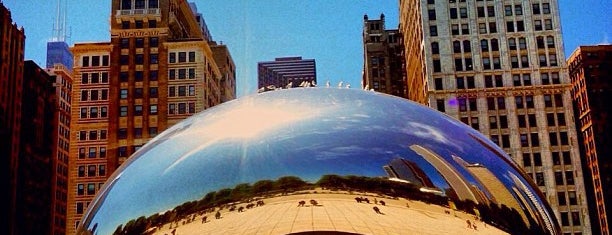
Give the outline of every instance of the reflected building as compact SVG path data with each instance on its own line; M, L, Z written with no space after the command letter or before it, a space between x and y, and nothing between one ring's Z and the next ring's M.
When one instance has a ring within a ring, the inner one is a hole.
M478 183L481 186L486 190L489 199L491 203L495 203L499 205L504 205L509 208L531 208L524 205L520 205L513 193L508 190L508 187L487 168L479 164L471 164L465 161L461 157L453 156L453 159L462 167L470 173ZM529 221L524 211L517 211L525 222ZM536 218L532 213L531 218Z
M484 193L477 187L473 185L449 162L444 158L435 153L431 150L419 145L411 145L410 148L411 149L421 156L435 168L451 187L452 195L446 195L454 200L465 201L471 201L476 204L483 203L488 205L488 199Z
M99 192L107 178L136 151L162 131L192 115L230 99L222 97L223 91L232 89L224 86L236 84L233 76L223 76L236 68L222 68L215 60L211 42L212 38L204 19L192 2L173 0L113 0L111 4L110 29L110 42L98 42L76 43L71 49L74 57L72 122L69 175L71 179L69 187L67 233L73 234L94 195ZM226 48L223 61L232 60Z
M420 187L432 188L436 188L436 187L431 180L423 170L415 163L411 161L401 158L396 158L391 161L388 165L383 166L383 168L389 177L398 179L405 180Z
M509 154L536 182L551 203L558 219L577 213L579 218L562 224L564 233L592 234L576 130L570 92L570 80L567 72L561 34L558 1L516 1L512 2L486 1L414 1L400 0L400 31L403 35L404 52L406 56L407 83L411 99L428 105L455 118L486 135ZM409 76L415 71L422 71L422 76ZM421 61L409 61L408 56L421 58ZM563 165L553 159L567 158ZM575 195L572 204L568 203L570 195ZM418 95L424 93L426 98L422 101Z

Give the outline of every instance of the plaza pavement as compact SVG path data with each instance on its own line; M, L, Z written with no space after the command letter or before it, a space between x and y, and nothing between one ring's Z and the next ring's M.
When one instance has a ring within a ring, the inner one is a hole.
M215 219L215 212L206 214L208 222L202 224L202 216L197 216L192 222L180 221L177 227L175 222L171 229L168 223L154 233L165 234L171 235L174 229L174 235L197 234L222 234L226 235L243 234L285 234L310 231L333 231L363 234L485 234L508 234L490 225L485 226L481 221L474 221L474 216L458 211L449 211L446 207L415 201L377 197L372 194L351 194L347 192L317 190L319 193L306 193L282 196L264 199L265 205L248 209L243 212L234 211L230 212L227 208L221 210L221 219ZM366 197L370 200L369 204L364 202L358 203L354 198L359 196ZM467 227L466 219L476 224L477 230ZM374 198L385 201L386 205L374 204ZM298 206L298 201L306 200L306 205L302 207ZM315 206L308 202L312 199L316 200L319 204ZM374 205L380 209L381 214L376 213L373 209ZM236 207L247 205L243 202Z

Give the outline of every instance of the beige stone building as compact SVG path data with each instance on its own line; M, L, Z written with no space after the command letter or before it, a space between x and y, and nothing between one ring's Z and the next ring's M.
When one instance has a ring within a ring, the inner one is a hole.
M558 4L556 0L511 0L499 1L431 0L413 1L400 0L400 29L405 47L407 80L410 98L426 104L456 118L487 135L510 155L534 180L548 200L565 234L591 234L591 225L588 214L584 182L570 93L570 81L565 63L560 25ZM426 92L426 98L422 100L421 92Z
M223 97L227 84L235 85L235 68L232 61L226 61L233 66L229 69L217 65L211 46L211 36L200 14L196 13L195 5L181 0L113 0L110 21L110 42L77 43L71 49L74 56L74 73L70 159L67 219L67 234L74 234L87 207L106 180L124 161L157 134L187 117L235 97ZM228 49L224 59L231 60ZM223 76L229 72L234 76Z

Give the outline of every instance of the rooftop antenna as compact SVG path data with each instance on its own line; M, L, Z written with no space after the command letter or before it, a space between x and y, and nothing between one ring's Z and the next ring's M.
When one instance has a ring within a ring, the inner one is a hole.
M57 0L56 13L55 21L54 24L53 29L53 33L51 41L65 41L68 36L67 37L66 26L67 8L68 4L66 0L62 8L62 0Z

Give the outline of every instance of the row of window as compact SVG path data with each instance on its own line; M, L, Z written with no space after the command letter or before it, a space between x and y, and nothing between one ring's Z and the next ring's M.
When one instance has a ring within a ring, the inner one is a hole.
M144 134L144 129L141 127L135 127L133 128L132 129L132 137L135 138L143 138L145 133ZM118 132L118 139L127 139L128 137L128 129L126 128L119 128L117 134ZM148 130L148 134L150 138L154 137L158 134L158 130L157 127L149 127Z
M196 55L195 51L190 51L188 52L170 52L169 55L169 63L173 64L174 63L196 62ZM178 59L177 57L178 55ZM187 60L188 58L188 62Z
M106 158L107 155L107 151L106 147L87 147L89 148L84 147L80 147L79 150L78 155L79 159L92 158L98 158L96 157L102 158Z
M564 165L572 165L572 163L569 151L565 151L561 152L553 152L551 153L553 164L553 165L557 166ZM542 166L542 159L540 153L534 153L531 155L528 153L524 153L523 156L523 166L526 167L538 167Z
M523 20L517 20L515 21L506 21L506 32L525 32L525 24ZM470 35L469 24L451 24L451 35ZM478 27L479 27L478 31L480 34L493 33L498 33L496 22L490 22L488 23L479 23ZM544 19L544 28L542 28L542 20L534 20L534 31L553 30L553 24L551 19ZM433 37L438 36L438 29L436 25L431 25L429 29L430 35ZM487 30L487 25L488 27L488 33Z
M465 77L455 77L456 86L454 87L457 89L472 89L476 88L475 80L473 76L467 76ZM504 87L502 75L483 75L484 83L484 88ZM530 74L512 74L513 86L532 86L532 81ZM541 73L540 76L542 85L547 85L551 84L551 79L553 84L560 84L559 74L556 71L551 73ZM434 90L444 90L443 82L442 78L434 78Z
M456 19L460 18L463 19L469 18L468 11L467 7L461 7L457 8L449 8L450 19ZM504 10L505 16L512 16L514 15L519 16L523 15L523 7L519 4L513 5L505 5ZM477 8L477 18L490 17L495 17L495 10L494 6L487 6L486 9L483 5ZM542 11L545 14L550 14L550 3L543 3L541 12L539 3L536 4L532 4L532 10L534 15L539 15ZM428 20L437 20L435 9L428 9Z
M195 109L195 104L194 102L190 102L188 103L169 103L168 106L168 114L171 115L189 114L193 114L196 112Z
M134 81L137 82L142 82L144 79L144 71L134 71ZM158 79L158 71L156 70L150 70L148 73L148 80L151 81L157 81ZM128 82L129 80L129 72L125 71L121 72L120 72L119 76L120 82Z
M457 98L453 106L458 105L459 111L463 112L472 111L478 111L477 98ZM547 94L543 96L544 104L546 108L559 107L563 107L563 99L561 94L557 94L551 95ZM506 110L506 104L505 97L487 97L487 110ZM534 108L534 99L532 95L528 95L526 96L516 96L514 97L516 108ZM436 109L442 112L446 112L446 103L444 99L436 99L436 105L437 105Z
M122 0L121 3L121 9L123 10L142 9L149 8L158 8L159 6L159 0Z
M134 88L133 89L133 98L138 99L139 99L143 98L144 94L144 88L138 87ZM158 88L156 87L149 87L148 97L151 98L158 98L159 93L158 92ZM121 88L119 92L119 98L122 99L127 99L129 96L129 89L125 88Z
M87 185L83 184L77 184L77 195L81 196L85 195L89 195L91 196L95 195L96 191L102 187L103 183L99 183L97 189L95 183L88 183ZM85 187L85 186L87 186L86 190Z
M86 141L103 140L107 139L107 130L88 130L90 131L84 130L82 130L76 133L77 140L82 141Z
M196 92L195 85L187 85L183 86L168 86L169 90L168 95L170 97L176 97L195 96L196 94Z
M151 47L158 47L159 45L159 38L157 37L152 37L148 38L148 46ZM136 48L144 48L145 46L145 38L135 38L134 40L134 44ZM131 38L122 38L120 42L120 47L121 49L125 49L129 48Z
M122 21L121 27L123 28L121 29L129 29L133 28L137 29L141 29L145 28L145 22L141 20L135 20L134 23L134 25L132 26L130 21ZM157 21L153 19L148 19L147 23L148 28L157 28Z
M94 89L88 90L90 89L83 89L85 90L81 90L81 95L80 100L83 101L93 101L104 100L108 100L108 89Z
M135 116L142 116L144 112L143 107L143 105L135 105L133 106L132 115ZM157 115L158 113L158 108L157 104L150 104L148 109L148 113L151 115ZM128 115L128 106L120 106L119 113L121 118L122 117L127 117Z
M101 55L103 56L97 55L93 55L95 56L83 56L82 59L82 67L94 67L105 66L109 66L109 55Z
M137 65L143 65L145 61L145 55L143 54L136 54L132 57L129 55L121 55L120 58L120 65L129 65L130 61L130 58L134 58L133 62ZM150 53L152 54L149 54L149 64L158 64L158 54L154 53Z
M499 43L498 39L492 38L494 39L484 39L480 40L480 49L483 54L487 52L494 51L499 51ZM527 45L526 40L523 36L519 38L510 38L508 40L508 47L511 51L519 49L520 50L527 50ZM555 48L555 41L553 36L547 36L546 38L541 36L536 38L536 44L538 49L544 49L546 48L551 49ZM471 43L468 39L463 41L453 41L453 53L467 53L471 52ZM435 55L440 53L440 47L438 42L431 42L431 52ZM518 48L517 45L517 39L518 39Z
M101 164L99 165L88 165L86 166L82 165L78 166L78 177L91 177L102 176L106 176L106 166L105 164Z
M80 119L85 119L89 118L90 119L103 118L107 118L108 116L108 107L106 106L87 106L89 107L84 107L80 108Z
M496 56L488 56L484 55L482 59L482 70L501 70L501 62L500 57ZM471 57L461 58L457 57L454 59L455 71L473 71L473 62ZM538 55L540 67L551 67L558 66L558 59L556 54L540 54ZM516 56L515 54L510 57L510 63L512 68L529 68L530 66L529 59L527 55ZM441 64L440 59L433 59L433 68L434 72L441 72Z
M169 71L168 79L171 80L180 79L178 80L187 79L195 79L196 77L195 68L183 68L179 69L171 69L167 70Z
M105 84L109 83L109 77L108 72L96 72L92 73L82 73L81 76L81 84L98 84L100 83Z

